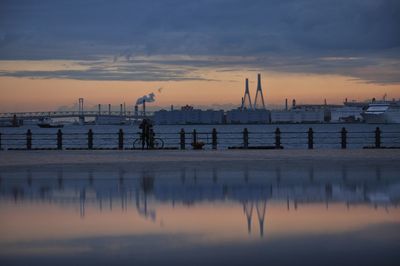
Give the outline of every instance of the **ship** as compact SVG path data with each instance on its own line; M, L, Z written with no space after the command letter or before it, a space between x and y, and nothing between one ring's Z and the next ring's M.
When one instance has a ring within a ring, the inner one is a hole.
M400 123L400 100L396 101L395 100L389 101L373 101L369 104L367 109L361 113L363 118L366 123Z
M38 124L37 125L42 128L62 128L64 125L60 123L57 123L53 122L51 118L46 117L41 119L40 119Z

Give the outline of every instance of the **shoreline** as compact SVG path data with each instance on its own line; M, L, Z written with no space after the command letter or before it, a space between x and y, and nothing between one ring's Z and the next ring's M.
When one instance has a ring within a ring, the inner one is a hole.
M363 162L374 161L395 163L400 161L400 150L376 149L367 150L363 149L348 149L344 150L330 149L317 149L311 150L295 149L285 150L203 150L199 151L193 150L168 150L164 151L146 150L133 151L129 150L89 150L35 151L0 151L0 167L19 166L61 165L108 164L127 164L132 163L137 164L144 163L149 164L170 163L174 164L185 163L219 163L223 162L238 163L245 162L250 163L255 162L259 163L266 162L299 162L304 161L319 162L344 162L348 161L357 162Z

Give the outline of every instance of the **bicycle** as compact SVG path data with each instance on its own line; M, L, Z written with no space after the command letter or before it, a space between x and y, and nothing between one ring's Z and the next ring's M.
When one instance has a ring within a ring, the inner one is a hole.
M136 138L133 142L133 149L142 149L143 147L146 149L162 149L164 146L164 141L160 138L154 138L152 142L153 142L151 146L151 143L147 144L147 143L141 136L140 138ZM143 140L144 142L144 147L143 144Z

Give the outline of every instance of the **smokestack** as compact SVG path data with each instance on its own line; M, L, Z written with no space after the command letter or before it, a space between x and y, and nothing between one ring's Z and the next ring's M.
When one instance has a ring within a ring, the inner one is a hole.
M98 114L101 115L101 104L98 104Z
M109 104L108 107L108 112L110 116L111 114L111 104Z
M124 101L123 106L124 112L124 116L126 116L126 105Z
M84 109L84 100L83 98L79 98L79 114L82 115L83 115Z
M293 109L296 105L296 100L294 98L292 101L292 107Z
M138 116L138 105L135 105L134 108L134 114L137 119Z
M124 115L123 114L123 104L120 104L120 116Z
M143 100L143 115L145 118L146 114L146 100Z
M327 101L328 100L324 99L324 105L327 105Z
M286 97L285 102L285 109L287 112L288 108L288 100Z
M170 110L173 111L174 110L174 106L172 104Z

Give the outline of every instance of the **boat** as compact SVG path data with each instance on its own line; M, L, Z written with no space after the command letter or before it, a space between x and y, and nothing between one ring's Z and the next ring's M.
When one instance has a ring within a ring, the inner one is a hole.
M367 109L361 114L366 123L400 123L400 101L396 101L373 101L369 104Z
M361 122L362 118L361 114L363 111L362 107L356 106L352 106L344 105L344 106L336 108L332 108L331 111L331 119L330 121L334 123L352 123Z
M41 119L40 119L38 124L37 125L41 128L61 128L65 125L58 123L56 123L51 120L51 118L43 118Z

